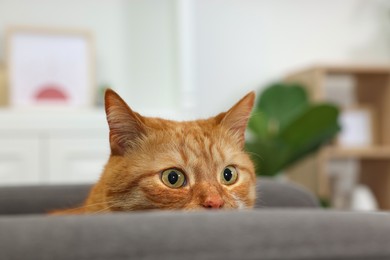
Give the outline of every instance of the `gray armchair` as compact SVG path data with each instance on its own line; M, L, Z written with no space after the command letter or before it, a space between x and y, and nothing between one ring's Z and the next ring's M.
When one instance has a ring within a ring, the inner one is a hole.
M258 186L259 200L254 211L206 212L164 212L160 211L78 216L48 216L40 214L50 210L79 204L85 197L89 189L89 185L67 186L15 187L0 187L0 259L110 259L114 260L125 259L370 259L390 259L390 216L385 213L359 213L322 210L313 196L299 186L266 180L262 180Z

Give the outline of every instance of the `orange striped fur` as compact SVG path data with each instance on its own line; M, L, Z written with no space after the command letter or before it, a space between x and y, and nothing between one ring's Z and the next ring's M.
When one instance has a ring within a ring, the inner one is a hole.
M105 105L108 123L110 128L110 137L111 155L100 179L92 189L87 199L82 207L76 209L56 212L58 214L81 213L100 213L116 211L127 211L157 209L179 209L190 210L210 208L235 209L240 208L252 208L255 200L255 173L253 163L243 149L245 128L254 102L254 92L249 93L228 111L208 119L184 122L179 122L154 118L144 117L132 111L122 99L113 90L107 90L105 96ZM167 186L161 180L161 172L171 168L175 168L183 172L186 178L186 183L183 187L174 189ZM233 185L224 185L221 181L221 173L226 166L234 166L238 173L238 180ZM206 207L208 202L213 203L216 207Z

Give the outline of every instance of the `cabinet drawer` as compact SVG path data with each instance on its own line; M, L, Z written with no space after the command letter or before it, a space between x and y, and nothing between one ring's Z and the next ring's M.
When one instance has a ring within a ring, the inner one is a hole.
M37 137L25 138L0 138L0 185L11 185L32 184L36 184L42 181L43 172L41 170L41 162L39 140Z
M110 153L109 144L107 138L93 137L78 137L76 138L53 138L49 140L48 148L49 168L47 179L49 183L87 183L96 182L100 176L107 161Z

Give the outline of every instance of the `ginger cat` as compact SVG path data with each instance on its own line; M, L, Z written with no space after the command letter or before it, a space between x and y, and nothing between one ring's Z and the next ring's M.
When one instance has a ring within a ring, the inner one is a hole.
M105 109L110 132L110 140L111 154L100 179L92 189L83 206L79 208L53 212L56 214L69 214L98 213L155 209L182 209L186 210L205 209L244 209L253 207L255 200L255 184L256 180L254 166L249 157L244 151L244 136L246 127L254 102L255 94L251 92L243 98L229 110L209 119L184 122L179 122L155 118L144 117L130 109L117 93L110 89L105 92Z

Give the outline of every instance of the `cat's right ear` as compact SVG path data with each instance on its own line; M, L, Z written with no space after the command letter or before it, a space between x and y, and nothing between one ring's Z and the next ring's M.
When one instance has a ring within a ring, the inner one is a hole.
M107 120L109 126L110 134L110 139L111 155L123 155L127 149L131 148L139 138L145 134L145 127L143 121L142 116L135 112L131 110L129 106L126 103L117 93L110 89L107 89L105 93L105 108Z

